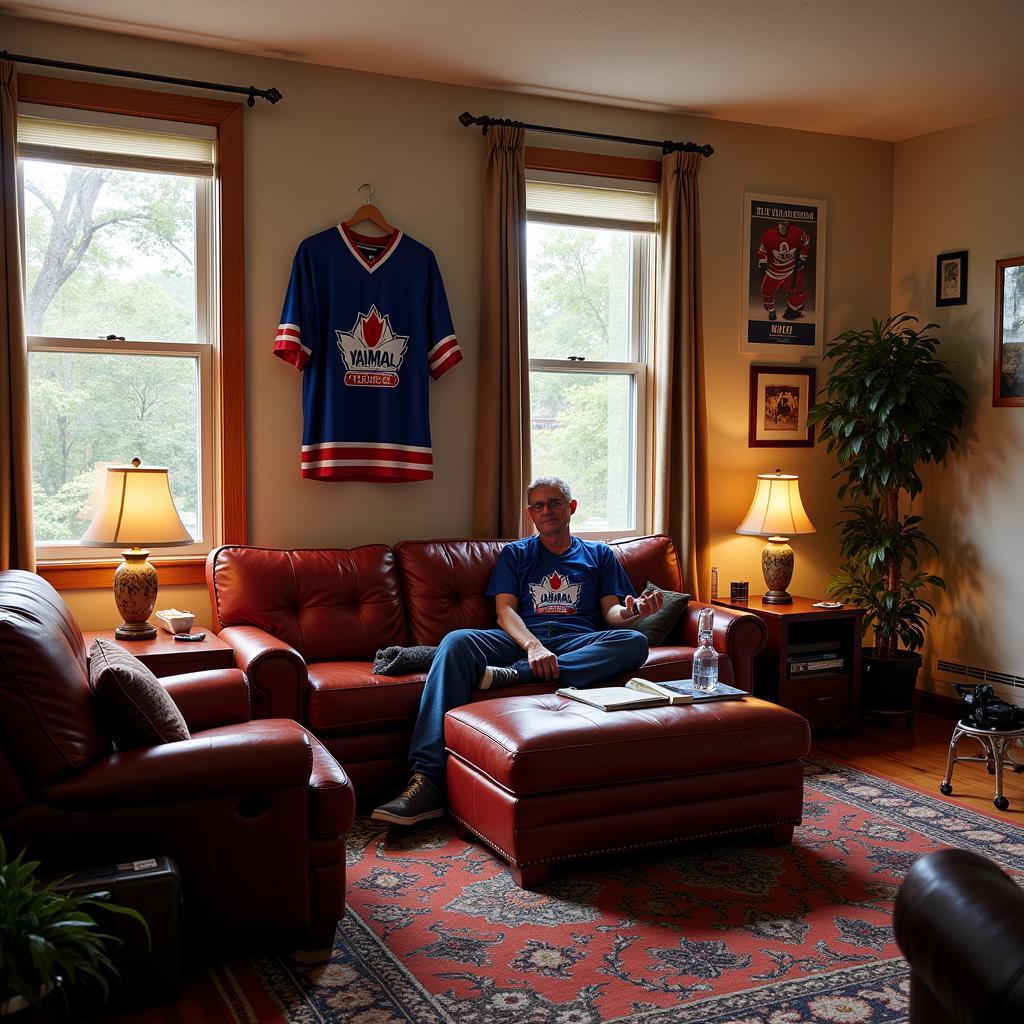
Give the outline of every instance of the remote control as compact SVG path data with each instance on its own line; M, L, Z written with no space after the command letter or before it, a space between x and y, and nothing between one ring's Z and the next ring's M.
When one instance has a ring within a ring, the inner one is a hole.
M199 642L205 639L205 632L197 632L199 633L179 634L174 634L173 637L175 641L186 642Z

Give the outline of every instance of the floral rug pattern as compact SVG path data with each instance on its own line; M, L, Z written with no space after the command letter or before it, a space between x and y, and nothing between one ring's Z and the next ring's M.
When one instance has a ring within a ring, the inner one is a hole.
M807 764L804 819L790 847L761 846L750 840L680 845L629 858L582 861L553 870L546 884L534 892L516 888L501 860L480 846L457 839L445 821L402 835L360 817L349 837L349 910L331 949L252 957L247 967L288 1024L596 1024L603 1021L645 1024L897 1024L907 1019L909 980L890 928L892 904L903 875L919 855L944 846L959 846L987 855L1013 874L1024 872L1024 835L1016 824L983 815L841 765L814 759ZM264 1014L252 1015L230 966L212 971L217 990L230 994L232 1020L267 1020Z

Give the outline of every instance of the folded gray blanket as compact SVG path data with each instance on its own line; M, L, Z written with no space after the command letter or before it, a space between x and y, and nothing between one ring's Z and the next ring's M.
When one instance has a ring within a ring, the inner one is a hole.
M428 671L438 648L434 646L413 646L409 647L391 646L377 651L374 661L373 670L375 674L392 675L401 675Z

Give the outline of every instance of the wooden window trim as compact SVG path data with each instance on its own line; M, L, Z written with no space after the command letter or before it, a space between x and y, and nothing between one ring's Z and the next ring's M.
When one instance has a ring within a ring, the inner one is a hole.
M217 396L220 455L220 540L224 543L246 543L248 538L247 512L244 293L244 200L243 107L240 103L33 75L18 76L18 99L24 102L209 125L217 129L217 177L220 187L221 328ZM41 562L36 571L58 589L85 589L110 586L111 572L119 563L117 559L97 561ZM205 581L205 557L157 560L162 585L200 584Z
M527 146L525 150L525 164L527 169L571 173L601 177L657 183L661 181L661 161Z

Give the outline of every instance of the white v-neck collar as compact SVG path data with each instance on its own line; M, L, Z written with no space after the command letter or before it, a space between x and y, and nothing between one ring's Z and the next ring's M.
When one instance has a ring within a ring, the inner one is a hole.
M398 228L389 247L385 250L379 258L370 264L352 241L343 224L338 224L337 229L347 248L363 268L372 274L382 266L396 250L403 236L403 232Z

